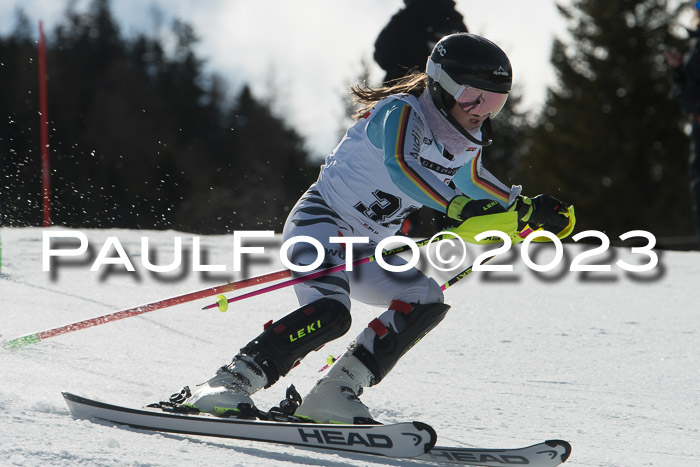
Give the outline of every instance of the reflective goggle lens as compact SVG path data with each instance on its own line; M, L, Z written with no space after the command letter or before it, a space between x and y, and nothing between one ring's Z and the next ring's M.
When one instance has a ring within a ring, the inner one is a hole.
M505 104L508 94L504 94L487 91L468 86L465 87L456 99L459 106L468 113L480 116L488 115L493 118L498 114Z

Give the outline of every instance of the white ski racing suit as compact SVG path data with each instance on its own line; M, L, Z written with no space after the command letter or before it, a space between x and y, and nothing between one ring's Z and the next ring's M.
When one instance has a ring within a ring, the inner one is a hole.
M345 263L345 251L340 244L329 242L329 237L348 236L369 238L370 242L354 247L352 256L356 259L374 254L376 242L395 234L409 214L425 205L444 213L451 199L462 193L474 199L496 199L506 208L511 191L481 165L482 148L474 143L462 153L453 155L446 152L427 124L417 98L407 94L399 94L382 100L350 128L322 166L319 177L293 208L284 227L284 240L301 235L316 238L325 248L325 259L319 270ZM337 299L350 309L350 297L365 303L386 307L394 300L412 303L442 303L442 292L436 282L416 269L401 273L388 273L374 261L358 267L352 272L343 271L296 285L296 292L302 306L324 297ZM307 244L298 243L291 250L290 259L294 264L309 265L318 257L316 249ZM390 256L385 259L391 264L406 264L399 256Z

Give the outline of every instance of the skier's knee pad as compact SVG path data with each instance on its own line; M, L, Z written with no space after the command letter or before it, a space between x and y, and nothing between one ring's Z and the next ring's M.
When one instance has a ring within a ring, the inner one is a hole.
M442 303L414 304L394 300L389 307L393 314L390 324L385 324L378 318L373 320L365 331L364 340L369 336L374 335L367 348L364 344L360 343L353 346L351 353L363 363L373 374L375 378L371 385L379 383L391 370L402 356L441 321L451 306Z
M322 298L299 308L277 321L269 324L261 334L241 349L241 354L251 356L254 360L265 372L268 381L266 387L272 386L281 376L284 376L312 350L317 350L325 344L345 334L351 326L351 317L349 309L337 300Z

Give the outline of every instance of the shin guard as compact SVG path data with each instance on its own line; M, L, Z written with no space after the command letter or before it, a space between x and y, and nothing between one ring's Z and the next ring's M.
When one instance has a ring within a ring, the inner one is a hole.
M374 332L373 349L369 349L362 345L354 345L351 351L352 355L359 359L374 375L373 385L379 383L391 370L402 356L440 322L444 317L450 306L442 303L422 304L413 304L394 300L388 310L394 312L391 323L387 326L378 318L369 323L368 328Z
M317 350L325 344L345 334L351 326L351 316L348 308L335 299L323 298L299 308L277 321L267 325L262 333L243 348L239 353L252 357L268 377L266 388L274 384L280 377L284 376L312 350Z

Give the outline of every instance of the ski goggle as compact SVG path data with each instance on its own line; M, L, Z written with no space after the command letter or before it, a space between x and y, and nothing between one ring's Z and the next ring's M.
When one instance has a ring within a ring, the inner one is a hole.
M435 81L452 96L454 97L460 107L468 113L480 116L488 115L490 117L495 117L504 106L508 96L508 93L498 93L484 90L466 85L461 85L456 82L443 70L441 65L436 63L429 57L427 62L426 71L427 75Z
M492 118L496 116L503 108L507 100L508 94L497 93L483 90L473 87L464 85L455 97L458 105L467 113L479 116L483 116L487 115Z

